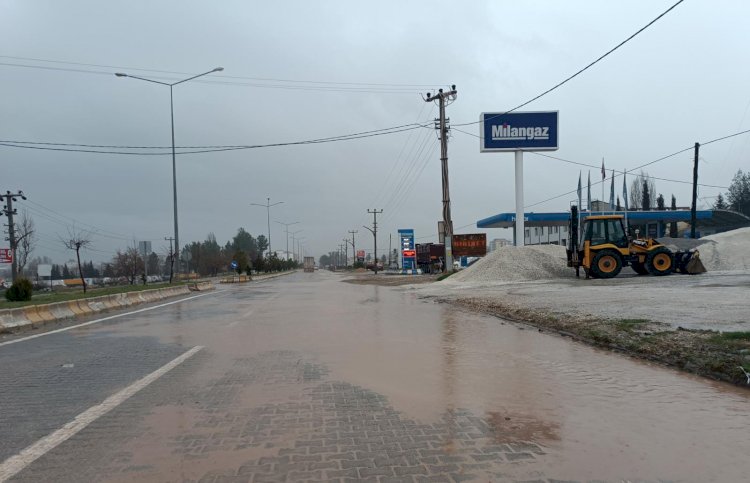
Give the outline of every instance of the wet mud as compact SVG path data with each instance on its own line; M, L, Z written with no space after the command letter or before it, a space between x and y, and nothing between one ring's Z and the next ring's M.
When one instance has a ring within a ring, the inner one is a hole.
M116 338L125 335L150 336L167 343L205 346L203 357L131 402L138 409L112 414L112 419L126 418L128 429L110 443L114 452L94 465L95 481L344 481L348 478L375 481L709 481L744 481L750 449L750 393L734 387L621 356L450 305L421 300L415 294L397 288L341 283L341 276L315 273L292 275L263 286L264 294L254 296L251 289L235 286L214 296L114 327L87 328Z

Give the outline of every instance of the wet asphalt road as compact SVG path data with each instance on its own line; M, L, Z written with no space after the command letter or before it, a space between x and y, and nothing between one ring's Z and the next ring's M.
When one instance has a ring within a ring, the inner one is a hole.
M148 311L0 347L0 462L0 482L5 468L13 467L12 481L190 481L213 482L314 481L590 481L746 481L750 470L750 392L575 344L565 339L418 299L413 292L396 288L342 283L340 275L318 272L294 274L260 283L226 287L200 297ZM196 347L197 352L73 432L66 423ZM35 458L22 461L18 454L63 427L69 434L55 446L35 445Z

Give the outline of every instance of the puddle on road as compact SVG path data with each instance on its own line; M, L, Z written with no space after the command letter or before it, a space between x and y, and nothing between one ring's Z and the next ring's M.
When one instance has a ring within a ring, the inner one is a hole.
M207 345L207 351L219 352L228 361L276 351L299 354L326 367L317 379L300 379L296 368L297 385L309 388L325 381L341 381L384 398L401 415L398 423L441 431L441 452L469 452L472 433L500 445L535 444L542 450L501 453L505 468L516 468L515 454L531 454L524 474L564 479L618 481L625 479L685 481L743 481L750 466L746 459L750 451L750 392L592 348L537 331L418 299L412 292L382 287L339 283L333 278L312 284L288 281L281 296L270 306L258 301L258 309L245 318L248 306L212 319L205 308L193 317L182 311L182 324L136 328L166 340ZM259 392L264 383L251 379L236 381L244 389L230 395L236 424L249 417L247 411L272 405L301 404L286 382L278 380L279 392ZM245 466L255 471L264 466L260 458L273 456L278 444L294 447L293 440L301 434L290 426L287 434L270 448L234 449L212 461L219 467L239 464L241 459L255 458ZM232 368L236 371L273 373L275 365L267 362ZM180 432L166 424L165 433ZM286 409L305 413L297 405ZM231 304L231 296L221 303Z

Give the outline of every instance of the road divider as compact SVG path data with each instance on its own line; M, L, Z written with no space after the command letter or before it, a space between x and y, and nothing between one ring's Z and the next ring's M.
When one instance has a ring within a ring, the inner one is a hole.
M197 282L191 284L133 292L129 292L48 304L34 305L20 308L0 310L0 333L17 331L67 319L85 316L101 312L162 300L167 298L185 295L195 291L213 290L215 285L211 282Z

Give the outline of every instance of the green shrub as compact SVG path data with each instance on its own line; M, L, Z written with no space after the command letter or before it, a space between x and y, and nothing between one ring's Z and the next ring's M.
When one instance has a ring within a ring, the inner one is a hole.
M5 296L8 301L26 301L31 300L33 289L31 281L25 278L18 278L5 293Z

